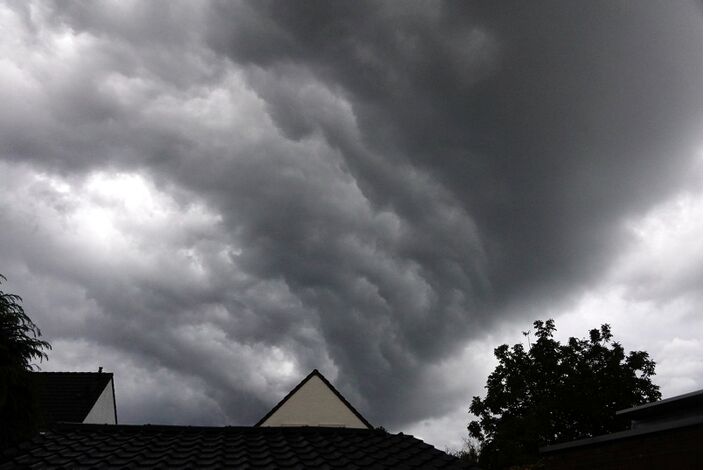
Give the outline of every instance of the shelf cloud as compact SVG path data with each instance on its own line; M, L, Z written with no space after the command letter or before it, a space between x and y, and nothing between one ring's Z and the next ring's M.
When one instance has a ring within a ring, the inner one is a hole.
M701 387L702 185L701 7L692 2L485 4L450 2L174 2L9 2L0 7L4 38L0 43L0 270L25 301L25 308L55 347L44 369L93 369L101 365L115 373L121 422L248 425L255 422L312 368L319 368L373 424L413 432L440 446L462 439L471 394L481 394L496 341L518 341L534 319L556 317L560 334L578 336L606 321L629 348L651 351L666 394Z

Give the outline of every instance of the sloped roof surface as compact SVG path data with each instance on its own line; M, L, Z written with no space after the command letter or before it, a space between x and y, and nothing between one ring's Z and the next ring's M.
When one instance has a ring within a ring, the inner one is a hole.
M689 411L694 414L702 415L702 404L703 390L699 390L692 392L641 405L622 410L616 412L616 415L625 416L630 419L638 419L655 418Z
M411 436L401 434L393 435L380 430L312 427L206 427L61 424L43 434L0 456L0 470L31 467L46 468L66 467L71 468L191 468L286 469L319 468L371 469L394 468L455 469L464 468L458 460Z
M50 424L56 422L74 422L79 423L84 420L113 376L113 373L95 372L33 372L32 374L38 384L40 406L46 422Z

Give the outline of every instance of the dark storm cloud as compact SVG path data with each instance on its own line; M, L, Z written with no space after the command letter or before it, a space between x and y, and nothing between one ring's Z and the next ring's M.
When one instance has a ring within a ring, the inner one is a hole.
M408 4L321 2L298 6L261 2L247 6L247 14L224 7L215 10L210 43L236 62L255 65L283 77L277 80L286 85L296 82L296 65L302 66L350 100L368 150L402 166L407 164L434 175L477 223L488 256L489 300L498 304L525 303L528 295L559 297L599 274L620 244L619 220L644 209L684 187L700 192L699 165L693 157L701 139L699 14L691 4L614 4L607 2L576 6L560 2L542 5L513 4L483 9L474 4L428 2ZM312 122L309 104L295 87L276 86L273 93L265 80L254 79L252 85L267 102L278 125L293 139L318 131L342 150L353 174L370 200L415 220L421 201L414 201L388 181L366 154L361 154L339 139L322 112L319 122ZM468 316L481 316L496 309L468 308ZM455 259L468 264L471 258L455 251ZM485 289L470 296L485 299Z
M700 141L701 47L695 37L700 26L699 15L692 3L616 4L601 1L579 6L563 2L548 2L540 6L518 3L482 8L475 3L439 2L414 3L414 8L383 3L347 4L339 2L308 3L309 8L265 2L255 4L249 16L217 9L214 16L223 26L211 30L213 45L238 61L272 68L272 64L303 63L322 78L342 87L350 98L366 139L387 158L404 158L439 177L477 220L491 252L493 285L499 299L540 283L566 278L571 285L600 265L595 253L606 255L614 222L626 213L642 210L678 187L686 172L695 175L688 183L699 190L698 172L689 162ZM302 129L306 107L292 108L285 98L264 94L283 129ZM384 181L379 182L352 158L349 165L379 193L386 194Z
M338 369L340 386L373 422L393 426L446 412L456 397L427 380L426 371L484 332L518 303L528 308L543 298L560 299L592 282L624 240L620 223L681 190L701 193L700 162L691 158L701 145L701 15L691 3L488 4L445 2L326 2L216 2L200 9L188 3L146 3L111 9L95 3L15 5L28 64L3 75L5 111L0 113L0 152L17 181L0 214L14 229L2 232L2 260L18 269L60 279L95 304L95 318L52 323L58 337L94 341L155 367L162 367L203 386L232 422L251 423L271 404L273 385L284 390L295 378L269 383L256 373L263 362L291 359L302 373L314 367ZM115 247L116 258L75 257L81 246L64 233L66 215L82 209L82 197L24 185L35 171L58 175L92 198L99 197L80 183L95 171L141 173L171 212L155 223L118 219L119 229L134 241ZM26 223L32 210L42 213L39 236ZM164 420L168 413L153 408L146 420ZM65 53L53 35L73 37ZM22 212L25 201L51 201ZM196 404L182 416L199 416Z

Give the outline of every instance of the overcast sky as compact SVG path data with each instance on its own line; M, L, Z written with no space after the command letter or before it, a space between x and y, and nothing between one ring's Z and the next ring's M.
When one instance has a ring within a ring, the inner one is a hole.
M587 330L607 322L627 349L647 350L657 362L655 381L666 397L702 387L702 10L696 1L388 2L142 2L118 0L110 2L7 1L0 6L0 270L8 279L1 289L23 295L25 308L54 347L42 370L107 370L115 373L118 416L122 423L252 425L312 369L319 368L372 424L416 435L441 448L462 444L471 397L482 393L497 344L522 342L534 319L556 318L559 338L587 335Z

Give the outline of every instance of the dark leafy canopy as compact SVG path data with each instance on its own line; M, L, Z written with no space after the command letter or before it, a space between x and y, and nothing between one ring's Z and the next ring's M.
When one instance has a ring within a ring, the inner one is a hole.
M26 314L20 303L22 298L13 294L8 294L0 290L0 424L0 449L29 437L38 429L40 417L36 404L36 390L29 372L36 366L32 361L48 359L44 350L51 349L49 343L40 339L41 334L39 329ZM7 279L0 274L0 282Z
M588 339L569 338L568 343L564 345L554 339L555 325L553 320L534 322L535 340L527 352L521 343L510 347L504 344L495 349L495 356L500 362L488 379L486 398L474 397L469 411L479 418L468 425L470 435L482 442L480 463L487 468L503 468L511 465L528 464L537 461L539 447L560 442L589 437L625 429L626 425L615 416L615 411L660 399L659 387L650 381L655 372L655 364L644 351L633 351L626 355L622 346L613 340L609 324L590 331Z
M8 294L0 290L0 366L4 369L8 367L30 370L34 367L33 360L39 360L48 359L43 349L51 349L49 343L39 339L41 333L39 329L26 314L20 303L22 299L14 294ZM6 279L1 273L0 275L0 284Z

